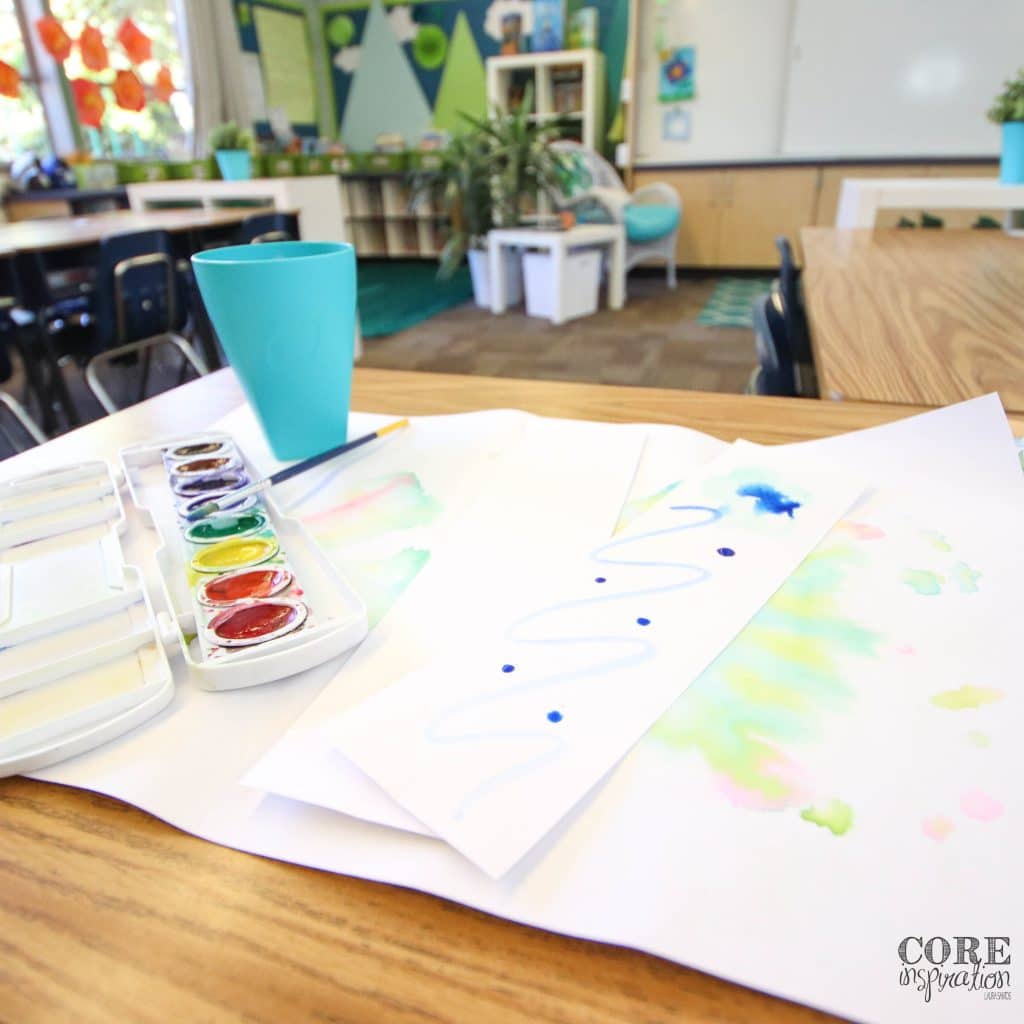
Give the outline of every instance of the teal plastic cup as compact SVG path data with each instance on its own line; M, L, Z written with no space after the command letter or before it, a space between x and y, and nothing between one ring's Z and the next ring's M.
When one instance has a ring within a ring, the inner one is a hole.
M276 458L290 461L313 456L346 442L353 363L356 304L355 252L351 244L323 242L281 242L216 248L191 257L199 289L223 349L257 415Z

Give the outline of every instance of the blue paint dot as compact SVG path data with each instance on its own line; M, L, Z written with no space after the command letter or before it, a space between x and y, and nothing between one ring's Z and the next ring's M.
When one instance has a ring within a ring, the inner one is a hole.
M721 547L716 550L718 554L724 557L732 557L735 555L735 551L728 547Z
M550 722L555 723L562 721L563 717L562 713L557 710L552 710L547 713L547 718Z
M595 578L595 582L601 584L606 582L606 578L602 576L600 576Z
M636 621L638 625L642 626L646 626L650 624L651 620L645 617L638 617Z
M501 671L504 673L510 673L515 670L515 666L511 664L503 664Z

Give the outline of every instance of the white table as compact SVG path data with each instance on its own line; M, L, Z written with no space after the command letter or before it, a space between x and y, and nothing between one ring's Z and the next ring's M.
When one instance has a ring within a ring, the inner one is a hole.
M873 179L848 178L843 180L835 226L839 228L874 228L877 210L885 208L935 209L1024 210L1024 184L1003 184L996 178L909 178Z
M620 224L576 225L569 230L548 230L525 227L494 229L488 233L488 246L491 310L495 314L505 313L507 306L503 265L503 249L510 247L525 247L545 249L551 251L554 292L556 296L556 306L552 322L559 324L565 321L564 309L566 290L572 283L565 272L569 250L606 245L609 251L608 272L608 304L610 309L622 309L625 297L625 258L626 246L625 227Z

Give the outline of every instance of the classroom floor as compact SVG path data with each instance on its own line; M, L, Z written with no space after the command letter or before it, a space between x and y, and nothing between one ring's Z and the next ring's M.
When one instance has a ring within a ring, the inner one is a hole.
M468 302L395 334L365 341L361 366L434 372L665 387L741 394L757 361L751 328L704 326L696 321L719 281L719 275L681 275L675 292L667 290L663 275L636 272L628 278L628 301L623 310L614 313L603 307L596 315L557 326L545 320L527 317L521 308L498 318Z

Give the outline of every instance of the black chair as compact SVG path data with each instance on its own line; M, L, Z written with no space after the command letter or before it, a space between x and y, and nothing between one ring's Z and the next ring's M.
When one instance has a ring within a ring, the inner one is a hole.
M177 270L170 235L165 231L147 231L108 237L101 242L94 293L95 337L98 351L86 365L86 381L97 400L108 413L117 412L118 406L100 380L99 371L115 362L121 365L142 364L136 401L141 401L146 395L154 351L160 346L173 346L181 356L178 383L184 382L189 366L200 376L209 372L204 362L179 332L186 324L185 284Z
M0 379L8 380L12 371L9 352L12 348L17 352L23 365L28 391L38 405L44 430L51 435L58 430L58 412L62 413L68 427L80 425L81 417L65 380L55 345L73 327L86 331L91 321L89 289L77 285L60 293L51 288L42 255L32 252L22 252L0 260L0 331L3 335L3 353L0 357Z
M300 236L298 216L293 213L273 212L253 215L246 218L239 227L237 238L238 244L256 244L270 242L299 240Z
M747 389L758 394L817 397L817 386L808 326L799 281L800 272L795 264L788 239L779 236L775 241L780 254L780 270L769 294L756 297L753 308L755 337L760 364Z

